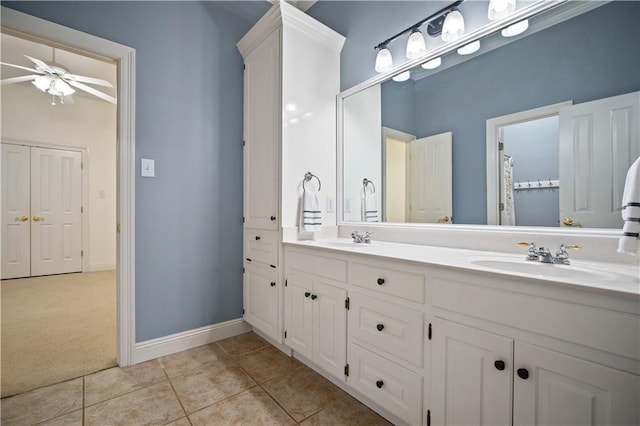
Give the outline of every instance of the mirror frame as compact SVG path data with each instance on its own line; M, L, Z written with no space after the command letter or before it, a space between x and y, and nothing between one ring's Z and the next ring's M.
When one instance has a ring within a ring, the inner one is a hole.
M387 72L377 75L338 94L336 99L337 127L337 174L336 211L338 227L358 227L387 228L401 230L441 230L446 227L453 227L457 230L470 230L482 232L525 234L531 233L573 237L587 236L596 237L620 237L620 229L598 228L579 228L519 226L505 226L492 223L489 214L487 218L488 224L479 225L475 224L398 223L390 222L344 222L344 178L343 128L344 99L377 84L382 84L398 74L411 69L429 60L449 53L473 41L484 37L510 25L561 5L571 3L571 0L541 0L516 11L511 15L503 20L492 22L478 29L468 33L454 42L448 43L428 52L424 55L399 65ZM576 2L573 7L561 11L549 21L557 23L592 9L587 2ZM488 159L490 154L487 149L487 164L497 162L497 158ZM497 203L495 192L492 199ZM489 204L489 193L486 200ZM491 172L487 171L487 179Z

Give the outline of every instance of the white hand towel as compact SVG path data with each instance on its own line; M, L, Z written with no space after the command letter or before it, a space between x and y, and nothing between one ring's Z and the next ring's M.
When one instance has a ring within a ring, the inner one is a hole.
M375 193L368 193L365 189L364 194L362 212L362 220L366 222L379 222L378 215L378 210L377 212Z
M637 255L640 248L640 157L631 166L627 174L625 184L622 201L622 217L624 221L622 235L619 240L619 246L617 251L624 254Z
M319 192L307 189L303 192L302 199L302 211L300 225L300 232L317 232L322 230L322 213L320 209L319 196Z

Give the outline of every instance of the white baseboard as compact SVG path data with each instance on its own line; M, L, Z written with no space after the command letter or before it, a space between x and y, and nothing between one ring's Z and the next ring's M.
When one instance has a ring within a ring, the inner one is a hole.
M199 346L251 331L252 327L240 318L232 320L162 337L142 342L136 343L133 358L133 364L135 364L190 349Z
M94 263L90 264L87 271L84 272L94 272L111 270L115 270L116 268L116 264L115 262L113 263Z

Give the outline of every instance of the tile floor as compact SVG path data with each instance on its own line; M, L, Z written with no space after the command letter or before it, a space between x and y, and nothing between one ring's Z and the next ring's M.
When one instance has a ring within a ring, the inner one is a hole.
M389 425L386 420L298 361L287 356L252 332L126 368L114 368L4 399L1 403L1 422L2 426L19 425L73 426L78 425L157 425L186 426L243 424L248 425Z

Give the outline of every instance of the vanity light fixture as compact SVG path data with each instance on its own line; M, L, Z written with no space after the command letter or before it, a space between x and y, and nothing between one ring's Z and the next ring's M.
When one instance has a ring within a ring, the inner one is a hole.
M406 50L406 57L409 59L414 59L423 55L426 53L426 44L424 36L418 28L414 28L411 33L408 39Z
M516 0L490 0L488 8L488 19L493 21L502 19L506 17L510 14L515 11L516 5Z
M441 57L437 57L422 64L421 67L425 69L433 69L437 68L441 65L442 59L441 61Z
M401 73L396 75L397 76L392 77L392 81L393 80L397 82L402 82L408 80L410 77L410 71L408 70Z
M442 28L442 34L441 36L443 41L448 42L454 41L458 39L464 35L465 29L464 19L462 15L459 10L455 9L449 12L446 16Z
M474 53L480 49L480 42L481 41L477 40L468 44L457 49L457 53L461 55L469 55L473 53Z
M375 66L375 71L381 73L389 71L393 68L393 61L392 56L390 50L386 46L386 44L379 46L379 51L376 57Z
M525 19L507 27L502 30L501 33L503 37L512 37L520 34L527 30L529 25L528 20L529 19Z

